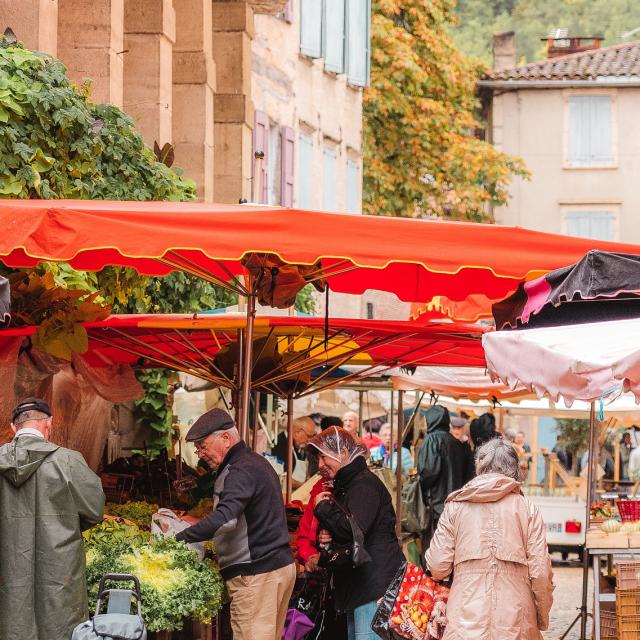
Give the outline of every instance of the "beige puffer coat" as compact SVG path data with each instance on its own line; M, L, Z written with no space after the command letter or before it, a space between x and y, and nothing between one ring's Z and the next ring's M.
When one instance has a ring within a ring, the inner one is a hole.
M500 474L482 474L448 497L443 514L426 555L426 563L435 579L442 580L454 572L454 579L447 607L447 627L443 640L541 640L541 631L548 628L553 589L551 564L546 543L544 525L537 507L521 494L519 482Z

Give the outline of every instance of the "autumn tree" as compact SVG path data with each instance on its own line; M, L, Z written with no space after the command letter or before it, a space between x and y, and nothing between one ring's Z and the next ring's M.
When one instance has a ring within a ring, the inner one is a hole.
M501 152L475 135L481 124L478 119L479 103L475 92L476 82L484 71L482 62L464 56L455 46L447 30L454 23L453 0L373 0L371 30L371 85L364 94L364 183L363 206L366 213L414 217L432 215L449 218L480 221L491 219L489 204L500 205L507 201L511 175L527 175L522 161Z

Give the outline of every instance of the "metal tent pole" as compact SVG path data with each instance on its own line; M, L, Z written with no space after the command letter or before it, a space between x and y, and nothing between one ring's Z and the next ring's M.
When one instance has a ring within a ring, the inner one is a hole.
M286 486L286 502L287 504L291 501L292 487L292 483L293 447L293 399L291 395L287 396L287 463Z
M355 432L359 435L364 435L363 406L363 397L364 393L361 389L358 392L359 403L358 404L358 426Z
M396 452L396 534L399 541L401 537L402 503L402 462L401 458L403 434L404 428L403 395L404 391L398 391L397 435ZM393 459L393 441L392 443L391 461Z
M253 343L254 325L256 310L256 296L252 284L250 276L247 283L248 296L247 294L247 317L245 334L244 339L244 351L242 359L243 367L241 373L241 421L240 430L242 438L246 443L249 431L249 408L251 391L253 360Z
M254 399L254 409L252 435L252 450L255 451L257 450L258 440L258 434L260 426L259 422L260 420L260 415L259 411L260 407L260 392L257 391L253 393Z

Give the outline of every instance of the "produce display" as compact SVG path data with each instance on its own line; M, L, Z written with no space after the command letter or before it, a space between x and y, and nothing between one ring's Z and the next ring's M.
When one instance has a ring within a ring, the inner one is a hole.
M105 505L105 513L111 516L123 518L132 522L139 527L150 530L152 515L159 509L159 505L142 501L131 501L123 504L119 504L110 502Z
M217 565L209 559L200 560L197 554L173 537L158 538L135 526L113 521L106 521L85 532L86 566L90 608L94 609L100 578L107 573L130 573L138 577L141 583L143 616L149 631L172 631L182 629L184 618L193 618L207 623L216 616L222 605L224 586Z

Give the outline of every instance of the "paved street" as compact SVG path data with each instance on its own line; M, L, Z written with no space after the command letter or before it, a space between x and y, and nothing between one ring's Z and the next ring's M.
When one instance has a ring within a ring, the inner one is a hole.
M554 593L554 603L551 613L550 629L544 633L545 640L558 640L578 613L577 609L580 605L582 582L582 568L578 562L563 562L559 560L559 556L554 556L554 582L556 586ZM579 640L579 622L573 628L565 640ZM591 619L588 620L588 638L591 632ZM592 596L588 601L588 606L591 610ZM590 593L592 593L591 578L589 584Z

